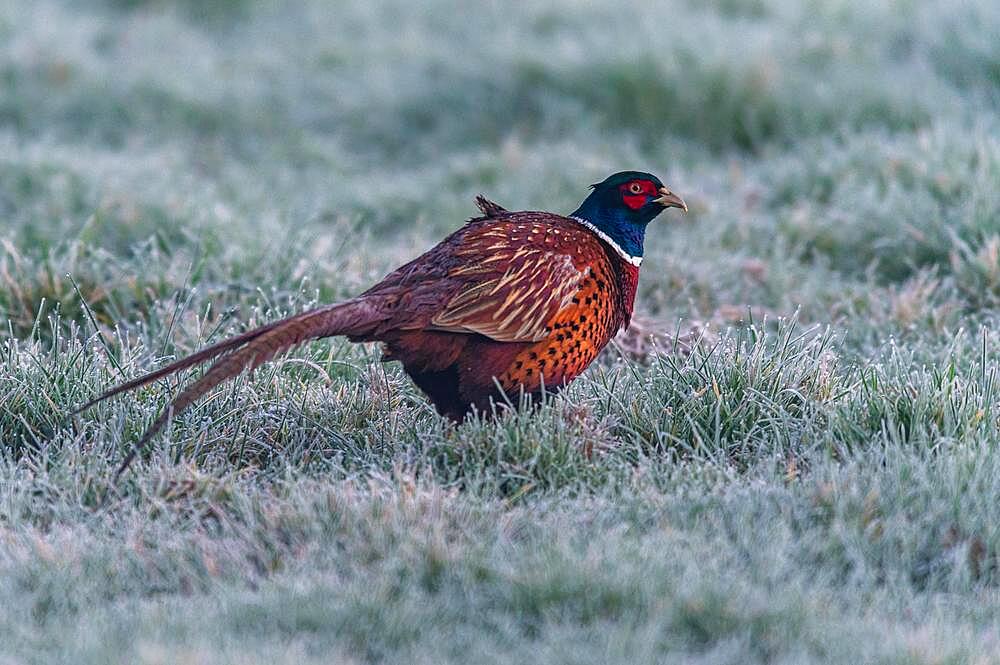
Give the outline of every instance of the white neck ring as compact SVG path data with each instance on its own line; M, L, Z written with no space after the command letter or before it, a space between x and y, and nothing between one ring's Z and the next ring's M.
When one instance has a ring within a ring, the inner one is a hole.
M635 267L639 267L643 259L643 256L633 256L628 253L613 239L590 222L582 218L574 216L570 216L570 218L591 230L600 238L614 249L619 255L624 260Z

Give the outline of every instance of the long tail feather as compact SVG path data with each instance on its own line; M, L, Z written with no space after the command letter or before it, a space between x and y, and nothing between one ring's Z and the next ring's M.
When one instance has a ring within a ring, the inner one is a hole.
M160 369L114 387L89 401L73 411L71 415L76 415L111 397L143 386L187 368L200 364L247 343L284 322L278 321L241 334L208 347L174 362Z
M237 376L246 369L253 369L282 353L306 341L336 335L363 337L375 329L380 321L378 309L369 299L358 299L309 311L247 332L198 352L158 370L111 389L80 408L78 412L114 395L139 387L183 369L214 359L214 363L204 375L180 392L152 423L125 457L115 474L115 482L152 439L174 416L178 415L219 384Z

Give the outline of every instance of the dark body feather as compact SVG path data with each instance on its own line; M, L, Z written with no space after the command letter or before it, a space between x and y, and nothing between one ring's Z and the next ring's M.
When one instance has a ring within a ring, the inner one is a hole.
M399 360L418 386L429 395L440 413L459 420L473 407L488 409L490 399L498 398L497 382L515 402L521 391L536 395L544 388L554 392L580 374L631 317L639 270L619 258L615 252L588 229L572 219L547 213L518 212L473 220L434 249L386 277L362 297L399 297L406 302L398 305L414 318L370 334L350 336L352 340L385 342L385 360Z

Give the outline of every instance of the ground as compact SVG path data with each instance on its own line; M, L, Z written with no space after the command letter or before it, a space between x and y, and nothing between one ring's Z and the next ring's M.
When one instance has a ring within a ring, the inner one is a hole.
M440 0L355 3L271 0L0 0L0 663L993 663L1000 662L1000 316L1000 5L992 0L918 1L677 0L634 4L523 0L468 4ZM178 385L168 380L71 418L72 409L103 388L253 325L357 293L473 215L478 192L511 209L573 210L592 184L621 169L652 170L690 203L689 215L669 211L651 226L637 301L639 329L620 339L571 389L527 413L451 426L438 416L395 364L382 365L377 348L324 340L219 389L171 426L109 495L114 467Z

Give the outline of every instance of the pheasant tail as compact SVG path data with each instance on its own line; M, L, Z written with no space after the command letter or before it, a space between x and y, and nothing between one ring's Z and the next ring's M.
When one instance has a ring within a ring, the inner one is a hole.
M77 412L82 411L108 398L210 360L216 360L204 375L181 391L157 417L126 456L116 472L115 479L119 477L148 443L167 423L173 416L178 415L215 387L248 369L252 370L282 353L307 341L337 335L347 335L356 339L366 337L376 330L383 319L376 297L357 299L309 311L247 332L202 350L156 371L115 387L84 405Z

